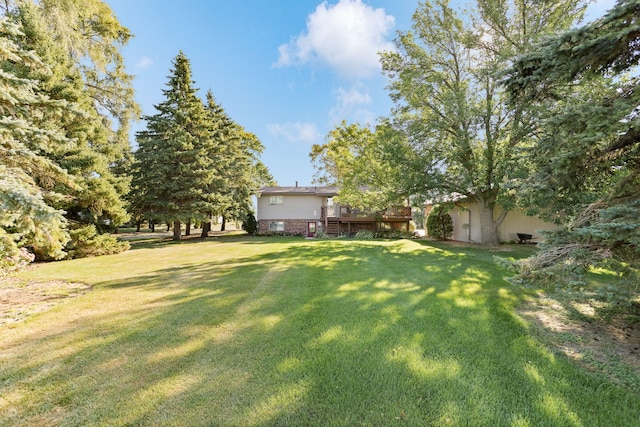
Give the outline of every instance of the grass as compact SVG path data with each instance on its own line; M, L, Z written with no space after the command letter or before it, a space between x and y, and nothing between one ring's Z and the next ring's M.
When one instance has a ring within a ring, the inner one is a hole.
M269 426L274 425L367 425L618 426L637 425L640 418L640 393L614 384L601 374L586 371L561 354L548 349L531 331L529 324L514 311L528 295L504 281L506 273L493 263L491 251L479 248L458 248L419 241L308 241L300 239L231 237L178 243L148 243L124 254L46 264L20 275L25 279L59 279L90 284L93 290L0 331L0 425L187 425ZM502 256L524 256L528 248L516 248Z

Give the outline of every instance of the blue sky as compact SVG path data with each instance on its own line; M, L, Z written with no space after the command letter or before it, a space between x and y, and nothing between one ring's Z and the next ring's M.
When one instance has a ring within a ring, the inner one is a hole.
M308 155L312 144L322 142L329 131L343 120L364 124L375 123L377 117L388 115L392 105L385 87L388 82L381 72L376 52L390 49L397 31L410 29L412 15L418 4L416 0L240 0L106 0L122 23L135 35L124 50L128 71L135 75L136 99L146 115L155 115L154 105L163 101L163 95L173 58L182 50L191 61L193 77L202 96L210 89L232 120L257 135L265 146L262 158L279 185L308 185L312 183L313 169ZM589 17L599 17L614 4L615 0L599 0L590 8ZM142 129L145 123L139 122L135 129ZM460 0L451 3L465 3Z

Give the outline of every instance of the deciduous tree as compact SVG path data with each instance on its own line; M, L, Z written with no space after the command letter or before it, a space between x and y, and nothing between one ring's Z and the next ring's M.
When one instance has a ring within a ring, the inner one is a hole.
M549 1L519 0L515 1L481 0L477 2L477 13L463 19L445 0L421 2L413 17L412 31L400 32L396 41L397 51L384 53L382 57L383 68L391 80L391 95L397 106L393 116L394 124L405 133L412 149L410 156L397 159L409 173L403 183L407 192L439 199L458 193L476 201L480 208L480 224L483 244L498 243L497 229L515 199L507 184L527 173L527 163L522 161L522 149L528 144L529 126L528 118L518 104L509 104L500 83L500 73L521 53L542 37L565 30L583 14L585 1L575 0ZM494 211L497 203L506 209L497 218Z

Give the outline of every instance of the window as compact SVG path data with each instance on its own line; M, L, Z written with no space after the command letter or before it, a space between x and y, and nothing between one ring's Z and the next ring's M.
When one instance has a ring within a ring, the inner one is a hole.
M269 204L272 205L282 205L283 203L283 196L270 196L269 200Z
M284 222L282 221L271 221L269 224L269 231L284 231Z

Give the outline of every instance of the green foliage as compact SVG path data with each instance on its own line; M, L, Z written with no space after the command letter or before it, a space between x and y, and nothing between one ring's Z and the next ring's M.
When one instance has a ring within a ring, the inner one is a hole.
M99 0L77 1L46 0L37 4L30 1L19 2L15 15L25 28L25 36L20 39L25 48L37 52L52 72L44 74L23 68L21 75L38 80L41 92L53 99L72 104L75 113L50 117L37 122L44 128L56 128L71 140L69 145L48 147L48 156L74 176L76 186L64 192L67 197L57 203L54 207L64 210L69 220L89 224L99 224L101 219L108 218L115 226L126 222L129 218L124 206L123 196L129 188L124 169L130 158L129 123L138 117L138 108L133 99L131 77L125 73L120 50L130 37L129 31L120 25L107 5Z
M635 0L621 0L604 18L549 39L515 63L508 73L506 84L512 95L512 101L526 106L529 114L539 117L538 138L529 155L536 171L522 187L531 204L541 206L538 211L549 218L564 222L563 229L546 234L540 253L520 265L520 273L515 280L542 285L553 283L571 290L584 288L589 271L594 267L608 268L617 274L617 287L597 292L628 303L640 293L638 274L640 270L640 165L638 161L640 150L640 120L637 109L640 104L637 45L640 40L640 4Z
M359 230L353 237L354 239L359 240L371 240L375 238L375 234L371 231L362 229L364 230Z
M202 102L198 97L191 76L191 66L189 61L181 51L175 58L167 86L164 92L165 100L156 106L157 114L145 117L148 129L137 133L136 138L138 143L133 170L132 191L130 199L134 201L137 212L145 213L150 217L174 223L174 239L180 239L180 228L175 223L207 219L211 210L211 204L218 194L210 192L210 188L217 176L214 157L218 142L213 139L208 114Z
M1 85L5 94L0 111L1 115L0 138L4 146L0 150L0 202L3 208L0 214L4 248L13 252L20 247L27 247L40 259L58 259L65 256L64 247L69 238L67 230L68 223L99 224L104 218L117 225L128 219L122 199L128 183L122 168L130 153L128 135L129 121L138 114L130 83L131 77L125 74L120 48L131 36L118 22L107 5L99 0L49 0L37 2L23 0L13 7L8 3L1 23L0 46ZM117 126L111 123L112 118L119 120Z
M248 213L245 218L245 219L242 224L242 229L246 231L249 235L254 235L257 233L258 229L258 223L253 213Z
M445 241L453 232L453 222L449 212L451 206L443 205L436 205L428 215L426 223L428 235Z
M323 240L331 239L331 235L330 237L326 232L322 231L317 231L314 236L316 239Z
M35 255L23 247L18 248L13 238L5 233L4 230L0 229L0 277L7 273L15 272L22 269L35 260Z
M80 258L114 254L124 252L130 248L129 242L123 241L119 241L115 236L107 234L98 234L95 225L88 225L70 230L71 240L67 247L68 254L68 258Z
M583 14L585 1L565 0L553 2L508 2L496 0L477 1L478 9L470 16L462 17L444 0L421 2L413 17L412 30L400 32L396 40L397 51L382 53L382 65L390 80L391 97L397 104L392 122L396 128L405 134L408 149L395 153L395 164L403 173L403 178L396 183L407 193L435 200L445 200L453 194L461 194L476 202L481 209L480 222L483 243L498 244L497 228L516 201L515 194L510 185L527 174L529 165L522 157L524 149L531 144L527 137L532 123L519 104L510 104L504 90L500 85L500 72L511 64L515 58L543 36L566 29ZM503 213L494 217L494 210L497 204L504 208Z
M39 82L14 74L25 68L46 75L49 70L35 53L27 51L17 42L23 35L19 25L11 23L6 17L0 17L0 84L3 88L4 101L0 103L0 235L2 239L2 253L10 258L15 257L21 247L30 247L39 255L56 258L64 256L63 248L68 239L63 212L53 206L64 196L58 192L75 186L74 179L50 156L55 147L65 146L72 143L60 130L43 126L47 119L54 121L59 116L74 114L74 106L52 100L45 94L40 94Z
M403 171L394 160L398 157L391 155L407 146L403 134L395 130L387 123L380 123L374 130L355 124L348 124L344 121L329 133L325 145L313 144L310 155L315 171L315 181L322 184L338 185L340 189L335 201L355 207L378 210L386 208L391 205L402 203L407 197L407 193L402 192L398 184L403 178Z
M136 134L138 147L133 168L132 189L129 195L131 209L136 217L185 222L193 219L206 222L213 216L222 216L228 220L243 220L245 215L252 207L251 198L262 184L273 180L267 169L257 158L264 148L255 135L247 132L231 120L209 91L206 96L206 105L199 99L191 77L191 64L181 51L174 60L167 87L164 91L165 101L156 106L157 114L146 117L147 129ZM180 239L179 227L175 227L174 240ZM206 225L202 233L206 236Z

